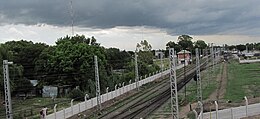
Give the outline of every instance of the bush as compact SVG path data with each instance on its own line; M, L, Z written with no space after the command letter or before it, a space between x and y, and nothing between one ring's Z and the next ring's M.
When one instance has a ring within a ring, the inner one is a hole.
M84 98L84 93L79 89L75 89L77 88L73 89L69 94L68 97L72 99L79 100L83 100Z

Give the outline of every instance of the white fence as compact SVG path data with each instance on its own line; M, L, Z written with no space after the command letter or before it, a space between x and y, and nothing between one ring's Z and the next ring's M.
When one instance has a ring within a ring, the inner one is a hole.
M237 119L241 118L255 115L259 115L260 113L260 103L256 104L252 104L247 106L247 109L246 106L243 106L231 108L227 109L219 110L217 115L216 111L212 112L208 112L203 114L204 118L205 119ZM219 118L216 118L217 117Z
M65 119L70 117L74 115L89 109L95 107L97 104L97 97L93 97L95 98L92 98L83 102L77 104L70 107L51 114L46 117L48 119ZM117 97L123 94L136 88L136 81L135 83L129 84L127 85L110 92L101 95L101 103L102 103ZM144 79L139 81L139 86L141 86L145 84L153 81L159 78L168 74L169 74L170 70L166 70L161 72L156 72L155 75L150 76ZM183 67L183 65L180 65L175 68L179 69Z

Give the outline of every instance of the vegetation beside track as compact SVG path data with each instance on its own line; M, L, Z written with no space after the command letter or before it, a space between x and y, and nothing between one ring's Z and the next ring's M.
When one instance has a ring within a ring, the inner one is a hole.
M244 96L247 96L249 98L255 97L259 97L260 95L260 79L259 81L260 75L260 63L244 64L240 64L235 60L231 60L229 64L228 65L228 82L225 97L225 99L230 100L234 102L240 102L243 100Z

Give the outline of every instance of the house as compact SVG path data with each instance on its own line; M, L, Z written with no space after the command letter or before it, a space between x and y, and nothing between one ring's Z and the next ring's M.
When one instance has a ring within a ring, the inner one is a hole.
M191 56L191 52L186 50L181 50L181 51L177 53L177 56L178 64L183 64L187 65L190 64L191 60L192 62Z

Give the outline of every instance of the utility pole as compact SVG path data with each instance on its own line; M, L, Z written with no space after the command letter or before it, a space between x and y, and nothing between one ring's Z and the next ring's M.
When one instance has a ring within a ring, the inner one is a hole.
M200 55L197 47L196 49L196 73L198 85L197 86L197 101L203 102L202 101L202 87L200 73Z
M171 93L171 110L173 119L179 119L179 115L178 102L177 85L176 72L176 66L175 59L174 55L175 57L174 49L172 48L171 47L169 51L170 63L170 77Z
M137 52L135 52L135 77L136 87L139 91L139 77L138 70L137 57Z
M12 107L11 98L10 84L9 73L9 69L8 65L11 64L13 64L13 62L8 62L8 60L3 60L3 66L4 82L5 98L6 114L6 119L13 119Z
M101 103L100 90L99 75L98 65L97 56L94 56L95 68L95 73L96 87L96 92L97 102L99 110L101 110Z

